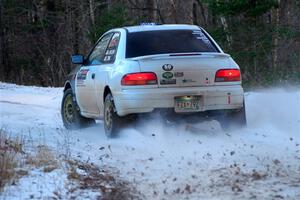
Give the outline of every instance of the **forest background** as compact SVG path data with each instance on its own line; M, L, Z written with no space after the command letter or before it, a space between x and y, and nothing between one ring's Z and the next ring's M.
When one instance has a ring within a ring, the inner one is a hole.
M0 0L0 81L29 85L52 86L63 86L66 75L75 67L71 64L70 55L78 53L87 54L97 39L106 31L112 28L139 24L143 22L154 22L163 24L176 23L193 24L201 26L209 32L220 45L226 53L230 53L240 66L243 74L243 83L245 87L261 87L290 84L300 84L300 0Z

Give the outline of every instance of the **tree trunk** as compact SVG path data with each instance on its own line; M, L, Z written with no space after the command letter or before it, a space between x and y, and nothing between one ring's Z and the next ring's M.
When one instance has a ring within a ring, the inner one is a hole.
M92 25L96 24L95 23L94 7L94 0L89 0L89 2L90 16Z
M157 9L156 1L154 0L146 0L146 8L148 11L148 20L151 22L155 22L157 19L157 14L156 7Z
M225 17L223 16L221 16L220 19L224 30L226 35L226 37L228 44L229 48L231 48L232 44L231 46L232 42L232 39L229 32L227 21Z
M273 50L272 55L273 53L272 59L272 63L274 73L277 70L278 66L278 50L279 36L277 32L278 29L280 24L280 20L279 7L272 10L272 22L274 25L276 31L273 34ZM278 0L278 5L280 5L280 0Z

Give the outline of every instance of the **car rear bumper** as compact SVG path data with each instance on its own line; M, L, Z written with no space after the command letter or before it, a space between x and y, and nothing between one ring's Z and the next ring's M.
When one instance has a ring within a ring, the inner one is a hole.
M243 88L239 85L233 85L229 86L221 86L197 87L175 88L158 88L136 89L125 89L119 92L114 93L114 100L118 115L123 116L130 114L137 113L144 113L151 112L155 109L164 108L174 108L175 104L174 98L180 96L191 96L198 95L202 97L201 106L201 111L232 109L237 109L243 107L244 96L243 92Z

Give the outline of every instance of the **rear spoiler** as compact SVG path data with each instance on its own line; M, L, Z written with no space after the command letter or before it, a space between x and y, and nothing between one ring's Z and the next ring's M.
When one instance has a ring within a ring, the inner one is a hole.
M142 56L131 58L128 59L136 61L143 60L161 59L170 59L178 57L192 57L190 56L197 57L218 57L229 58L230 56L229 54L223 53L207 53L193 52L191 53L180 53L164 54L160 54L150 55Z

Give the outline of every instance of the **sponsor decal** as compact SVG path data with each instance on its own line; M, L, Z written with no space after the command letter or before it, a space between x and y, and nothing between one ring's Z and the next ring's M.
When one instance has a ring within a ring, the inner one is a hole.
M85 83L84 82L86 79L89 69L82 69L78 72L77 77L77 85L81 85Z
M166 79L169 79L173 78L174 74L173 76L173 73L169 72L166 72L162 74L162 77Z
M106 55L114 55L115 54L115 50L114 49L112 50L108 50L106 51Z
M184 76L184 72L175 72L174 75L174 77L183 77Z
M182 82L185 83L190 83L197 82L191 79L183 79Z
M198 30L200 31L193 31L192 33L196 38L198 40L202 40L204 43L209 44L210 44L210 41L209 40L202 31Z
M163 70L167 71L171 71L174 67L170 64L164 64L162 67Z
M89 69L81 69L78 74L77 76L77 80L85 80L87 76Z
M176 79L171 79L165 80L167 79L164 79L160 80L160 82L161 85L176 84Z
M120 33L115 33L112 39L111 40L110 44L109 44L108 48L114 48L118 45L120 36Z
M112 57L110 56L105 56L104 58L104 62L110 61Z
M196 30L191 33L193 34L201 34L201 30Z

